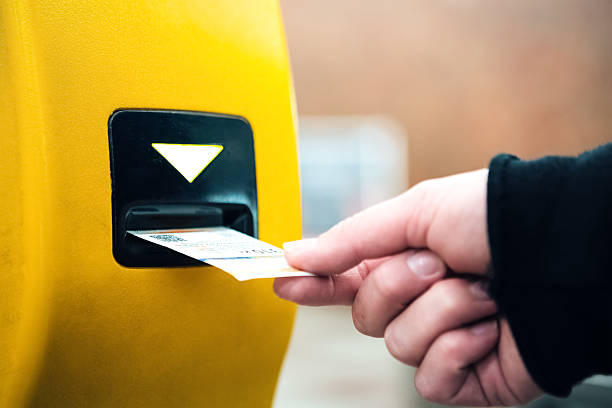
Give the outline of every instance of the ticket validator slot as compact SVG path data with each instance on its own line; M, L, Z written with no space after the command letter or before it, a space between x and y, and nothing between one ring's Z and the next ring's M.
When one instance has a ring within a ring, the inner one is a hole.
M202 265L198 261L128 234L129 230L160 230L226 226L257 238L257 194L252 130L246 119L237 116L179 111L125 109L114 112L109 119L109 137L111 161L113 228L113 256L119 264L130 267L156 267Z

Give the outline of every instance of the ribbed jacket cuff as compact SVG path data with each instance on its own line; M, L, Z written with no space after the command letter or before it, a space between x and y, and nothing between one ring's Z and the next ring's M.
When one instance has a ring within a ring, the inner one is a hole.
M612 146L608 145L575 158L563 157L549 157L534 161L522 161L511 155L498 155L490 163L487 203L488 232L492 256L492 277L490 291L510 325L520 353L528 370L536 383L546 392L558 396L567 396L575 384L596 373L610 373L612 362L610 258L612 167Z

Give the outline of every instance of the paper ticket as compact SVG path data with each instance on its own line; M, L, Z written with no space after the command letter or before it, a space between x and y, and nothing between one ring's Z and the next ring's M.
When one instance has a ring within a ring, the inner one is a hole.
M128 233L145 240L165 247L223 270L231 275L239 281L260 278L291 277L298 276L314 276L307 272L297 270L287 264L282 250L274 246L232 229L224 227L213 227L208 228L164 230L128 231Z

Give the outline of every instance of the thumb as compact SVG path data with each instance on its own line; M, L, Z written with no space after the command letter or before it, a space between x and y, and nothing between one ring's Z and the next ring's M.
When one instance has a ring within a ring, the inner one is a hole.
M435 212L428 196L427 190L418 185L412 189L399 196L371 207L339 223L317 238L288 242L283 245L288 262L296 268L321 274L334 274L343 272L355 266L365 259L374 259L390 255L409 248L425 248L428 228Z

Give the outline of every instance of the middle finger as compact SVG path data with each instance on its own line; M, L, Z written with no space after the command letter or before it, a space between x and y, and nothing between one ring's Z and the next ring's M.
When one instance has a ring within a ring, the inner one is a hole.
M355 326L361 333L376 337L382 337L386 327L392 319L404 309L406 305L437 281L443 278L446 268L441 259L431 251L425 250L410 250L390 257L372 269L361 285L353 303L353 318Z
M496 313L496 306L494 301L489 297L480 281L471 282L465 279L451 278L436 283L415 301L388 325L385 331L385 341L390 352L394 357L408 365L418 366L429 347L437 337L446 332L480 320Z

